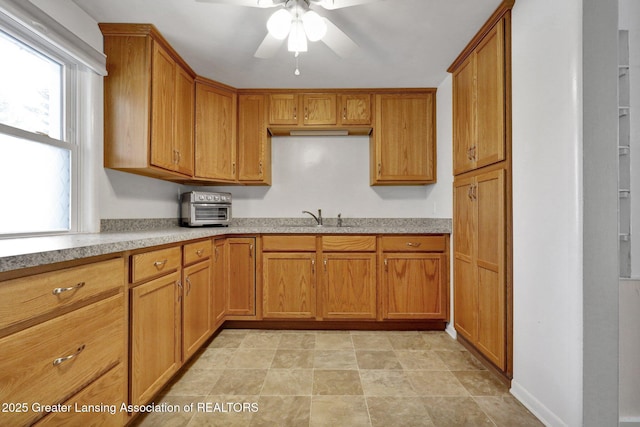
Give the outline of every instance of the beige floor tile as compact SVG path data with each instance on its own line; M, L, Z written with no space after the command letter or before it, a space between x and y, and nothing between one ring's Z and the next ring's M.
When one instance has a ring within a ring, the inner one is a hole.
M373 427L388 427L392 426L413 427L429 427L434 426L426 409L423 404L422 399L417 397L373 397L371 396L366 398L371 422Z
M461 351L465 350L461 344L446 333L444 332L424 331L422 335L423 340L428 344L431 350L446 351Z
M494 427L493 423L471 397L424 397L423 402L431 419L436 426L441 427L457 427L461 426L470 427L478 427L487 426Z
M413 389L409 380L404 371L400 370L360 370L360 376L365 395L370 396L415 396L416 394Z
M416 393L422 396L469 396L468 392L453 374L449 371L410 371L408 374L409 379Z
M282 369L294 369L313 368L314 364L314 350L296 350L280 349L275 351L275 355L271 364L271 368Z
M267 374L261 393L261 395L278 395L282 396L295 395L311 396L314 375L312 369L270 369Z
M509 392L508 387L503 383L497 379L494 375L487 371L455 371L453 373L460 382L469 392L473 396L498 396L510 393Z
M222 333L212 340L208 347L209 348L237 348L240 346L246 335L246 333L240 333L228 334L222 335Z
M315 349L316 333L290 333L288 334L283 334L279 343L278 349L300 349L311 350Z
M178 410L174 412L165 411L163 412L153 412L145 414L141 414L131 425L137 427L179 427L186 426L194 415L192 412L183 411L184 406L194 401L194 397L171 396L166 396L155 400L155 404L165 404L172 407L177 406Z
M200 369L193 367L186 371L180 376L173 380L171 384L164 390L163 394L170 396L207 396L219 378L222 374L223 370Z
M356 350L356 357L359 369L403 369L396 355L393 351Z
M260 332L256 333L247 333L239 347L241 349L277 349L281 339L282 335L281 333L273 332Z
M196 403L196 410L187 427L248 427L252 418L259 410L259 396L233 395L217 395L208 397L204 400Z
M315 350L354 350L352 339L350 334L338 334L324 333L316 334Z
M355 353L353 350L347 350L343 351L341 350L336 351L328 350L316 350L314 353L314 368L319 369L337 369L341 370L346 369L358 369Z
M355 350L392 350L391 342L389 341L388 337L381 335L352 335L352 340Z
M449 369L449 370L456 371L485 370L484 366L470 353L466 351L436 351L436 353L442 360Z
M429 350L429 345L426 343L421 335L416 333L417 334L394 335L388 337L394 350Z
M310 423L310 427L367 427L371 426L366 404L365 400L363 396L340 396L337 399L336 396L313 396L311 404Z
M435 352L428 350L396 350L395 353L400 363L405 370L447 370L447 367L442 360Z
M363 390L359 375L357 370L325 370L315 369L313 376L313 395L363 395Z
M253 416L250 423L250 427L271 427L275 426L286 427L308 427L310 419L311 396L261 396L259 400L259 410Z
M237 349L235 352L227 362L227 368L244 369L266 369L270 367L276 351L275 349Z
M262 389L265 378L267 373L267 369L228 369L223 371L221 375L209 394L212 395L259 395Z
M474 399L480 407L493 421L499 427L538 427L543 425L539 420L511 395L504 395L496 397L475 397Z
M210 347L192 359L191 365L189 369L193 368L198 369L224 369L227 365L227 361L231 359L236 350L232 348L214 348Z

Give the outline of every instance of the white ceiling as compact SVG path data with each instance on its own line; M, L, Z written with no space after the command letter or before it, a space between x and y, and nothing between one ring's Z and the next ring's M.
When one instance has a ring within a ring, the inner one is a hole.
M266 34L266 21L275 9L264 9L231 5L198 2L193 0L72 0L99 22L153 23L184 59L198 74L238 88L336 88L359 87L437 87L446 76L447 68L501 2L501 0L380 0L367 4L329 11L316 6L316 11L333 22L358 44L359 49L346 59L340 58L322 42L309 43L309 51L300 55L300 76L294 76L295 60L284 44L272 59L258 59L253 56Z

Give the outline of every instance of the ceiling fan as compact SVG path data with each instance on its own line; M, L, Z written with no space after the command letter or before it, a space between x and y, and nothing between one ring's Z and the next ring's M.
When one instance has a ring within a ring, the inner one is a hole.
M267 21L268 33L254 54L255 57L265 59L273 57L287 38L288 50L295 53L296 57L299 53L307 51L307 40L312 41L321 40L339 56L343 58L348 57L357 47L356 43L326 17L322 17L310 7L318 6L328 10L332 10L374 2L380 0L195 0L201 2L263 8L279 8Z

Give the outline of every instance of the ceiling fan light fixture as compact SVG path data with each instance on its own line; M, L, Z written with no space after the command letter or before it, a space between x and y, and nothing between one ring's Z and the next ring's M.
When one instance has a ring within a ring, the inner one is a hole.
M280 9L271 15L267 22L267 28L270 34L275 38L279 40L284 40L291 31L292 23L292 17L289 11L285 9Z
M317 41L323 38L326 34L327 30L327 26L324 20L320 15L313 11L309 10L302 16L302 21L306 35L309 40L313 42Z
M288 51L293 52L307 52L307 39L304 28L303 23L297 18L291 25L288 42Z

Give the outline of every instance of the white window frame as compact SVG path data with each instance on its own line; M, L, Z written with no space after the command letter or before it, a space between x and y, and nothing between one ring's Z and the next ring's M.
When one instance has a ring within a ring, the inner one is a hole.
M62 144L54 138L0 124L0 132L13 136L71 150L71 172L70 230L63 232L47 232L12 234L1 234L0 238L7 238L38 235L65 234L99 231L99 220L97 212L97 193L96 177L98 162L102 149L101 139L102 129L97 127L103 122L96 116L101 113L102 95L102 76L106 75L106 56L78 37L30 2L22 0L0 0L0 30L45 56L63 65L62 95L63 99L62 115L63 115ZM16 188L16 192L24 189Z

